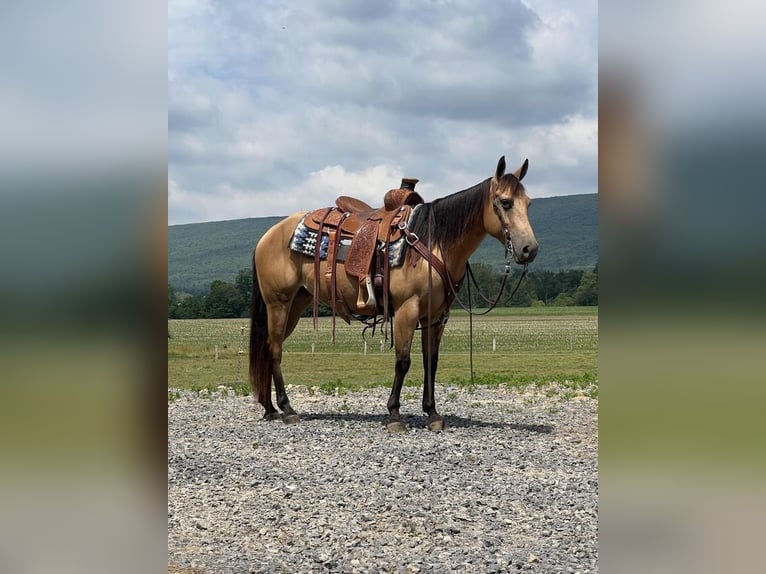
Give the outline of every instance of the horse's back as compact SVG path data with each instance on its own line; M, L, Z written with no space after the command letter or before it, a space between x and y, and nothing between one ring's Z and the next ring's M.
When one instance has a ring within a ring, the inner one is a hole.
M280 251L279 246L282 245L284 251L290 251L287 248L289 241L298 223L305 214L306 216L307 211L298 212L286 217L275 224L267 230L258 242L255 249L256 255L259 251L264 253L268 252L271 256Z
M289 243L296 226L307 211L303 211L291 215L280 221L267 230L258 242L255 249L254 256L258 275L261 280L268 278L286 286L295 282L300 274L300 256L289 249Z

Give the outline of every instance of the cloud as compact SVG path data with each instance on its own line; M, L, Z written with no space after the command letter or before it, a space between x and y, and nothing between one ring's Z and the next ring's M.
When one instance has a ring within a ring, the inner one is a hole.
M372 205L380 205L385 192L399 185L401 178L400 166L377 165L358 171L349 171L337 164L308 174L306 178L287 189L277 192L266 192L223 184L212 193L182 188L177 181L171 179L169 185L169 208L183 217L184 213L190 213L200 208L214 221L251 217L259 215L286 215L290 213L334 204L335 198L340 195L350 195L361 199Z
M312 196L310 201L323 205L330 204L337 195L349 195L357 197L372 205L382 204L382 198L385 192L392 188L398 187L401 177L401 170L398 166L378 165L356 172L350 172L339 165L334 165L310 174L305 184L300 187Z
M423 194L435 197L462 189L490 176L500 155L505 154L512 165L528 156L542 188L569 193L595 191L596 140L582 134L596 123L596 2L456 2L427 4L391 1L378 3L371 9L358 3L334 2L263 3L172 0L169 4L168 69L169 185L185 192L183 210L171 195L169 218L171 223L289 213L285 208L305 201L304 185L315 186L326 204L351 182L357 196L375 198L407 176L419 177ZM238 205L246 212L238 215L220 205Z
M560 123L532 128L525 135L522 145L529 157L540 158L536 163L530 165L530 182L525 181L532 194L538 197L565 195L576 193L593 193L597 191L598 179L597 167L598 133L597 120L578 114L566 118ZM539 184L534 188L531 182Z

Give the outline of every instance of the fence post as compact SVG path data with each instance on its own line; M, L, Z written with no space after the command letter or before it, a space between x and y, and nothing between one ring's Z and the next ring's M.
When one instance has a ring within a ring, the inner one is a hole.
M240 342L238 354L237 369L237 382L241 382L240 370L241 364L241 360L244 353L244 349L243 344L244 346L245 325L241 325L240 330Z

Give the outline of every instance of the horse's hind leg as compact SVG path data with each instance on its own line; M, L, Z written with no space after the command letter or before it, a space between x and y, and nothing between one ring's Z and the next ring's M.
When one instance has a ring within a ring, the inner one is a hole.
M313 298L311 294L305 288L301 288L296 295L291 306L288 318L284 339L286 339L292 334L300 319L302 314L311 303Z
M289 308L285 306L279 305L270 307L269 318L269 329L271 345L273 377L278 407L284 412L282 419L287 425L299 422L299 417L289 402L281 369L282 351L283 342L293 331L297 325L302 313L311 302L312 296L304 289L300 289L294 298Z
M422 328L422 345L424 372L424 380L422 408L428 417L426 425L429 430L434 431L440 431L445 430L446 426L443 419L438 413L435 406L435 377L438 363L439 349L440 343L444 328L444 324L440 322L438 324ZM430 345L430 362L429 359L429 343Z
M281 367L283 343L288 331L288 326L291 306L282 304L269 305L268 319L269 337L273 377L278 407L283 411L282 419L287 425L299 422L299 417L290 404L286 391ZM290 331L295 327L294 323Z

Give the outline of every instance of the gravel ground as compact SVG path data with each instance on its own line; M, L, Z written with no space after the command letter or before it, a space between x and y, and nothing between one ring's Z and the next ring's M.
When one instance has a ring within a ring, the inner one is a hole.
M431 433L424 428L425 417L420 415L420 393L406 387L401 411L410 433L391 435L383 427L388 389L376 389L337 396L314 395L301 386L288 392L303 421L296 425L260 421L261 410L251 397L236 397L225 389L203 398L187 391L168 405L168 534L169 572L239 573L258 572L435 572L497 572L580 573L597 572L598 469L597 464L597 400L582 396L566 397L564 389L465 389L437 386L437 404L449 427L446 433Z

